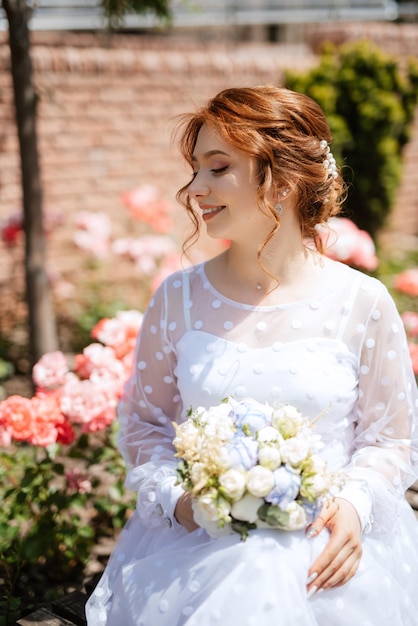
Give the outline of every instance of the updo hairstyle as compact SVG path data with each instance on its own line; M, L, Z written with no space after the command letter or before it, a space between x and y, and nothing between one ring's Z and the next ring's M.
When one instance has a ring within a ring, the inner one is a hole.
M295 202L303 237L312 240L319 251L323 252L323 244L316 227L340 212L343 193L343 181L338 169L327 167L329 155L330 130L323 111L317 103L307 96L287 89L273 86L261 86L249 88L232 88L224 90L195 112L180 117L181 133L178 146L186 161L192 166L192 157L200 129L206 124L214 128L227 143L256 159L259 184L258 191L258 207L272 216L275 225L261 249L278 229L280 225L280 218L271 203L267 200L269 192L287 188L292 189L296 197ZM199 219L191 204L188 192L189 182L177 192L177 199L187 210L195 227L187 242L195 241L199 233Z

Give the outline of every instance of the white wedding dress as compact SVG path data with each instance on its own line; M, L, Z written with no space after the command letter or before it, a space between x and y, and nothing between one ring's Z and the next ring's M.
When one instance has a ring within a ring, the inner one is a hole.
M232 301L215 290L206 277L204 263L168 278L153 297L145 317L133 370L120 407L120 448L128 466L127 487L138 492L137 507L119 539L100 582L87 605L88 626L418 626L418 524L403 492L417 477L417 390L409 359L402 322L385 287L380 282L339 263L325 259L323 289L310 298L280 306L252 306ZM257 530L243 543L237 534L215 539L201 529L189 533L173 519L174 506L182 490L176 481L172 420L183 421L189 407L213 406L229 395L239 400L249 396L261 401L291 403L313 419L320 416L316 427L325 444L323 452L330 469L346 468L351 478L341 495L355 505L363 527L363 554L359 571L346 585L306 597L307 570L328 541L328 530L309 540L302 531Z

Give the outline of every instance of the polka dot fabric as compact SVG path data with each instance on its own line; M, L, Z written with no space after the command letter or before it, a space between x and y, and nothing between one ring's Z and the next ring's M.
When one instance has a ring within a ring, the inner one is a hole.
M418 626L418 533L416 520L402 494L417 477L417 393L401 319L385 287L378 281L337 262L324 263L324 289L301 301L275 306L253 306L229 300L209 283L203 264L169 277L156 293L146 313L132 373L119 411L120 427L119 446L128 466L127 487L138 492L137 509L125 528L100 583L87 606L88 625L207 626L214 624L270 626L353 626ZM177 523L172 513L182 488L176 484L172 421L182 421L189 407L217 405L228 394L240 399L251 396L260 401L292 403L317 422L317 428L325 443L323 455L332 469L344 468L351 477L342 495L356 507L363 527L363 557L359 573L347 585L306 599L307 570L326 540L326 532L310 541L301 533L258 531L244 543L234 536L211 540L202 529L189 533Z

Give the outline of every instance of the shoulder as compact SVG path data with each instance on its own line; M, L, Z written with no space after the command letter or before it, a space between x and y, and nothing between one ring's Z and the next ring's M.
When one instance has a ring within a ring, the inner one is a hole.
M349 289L352 294L356 297L366 301L374 301L382 296L391 298L387 288L382 281L359 270L340 262L330 260L334 268L334 278L341 288L345 290Z
M153 308L158 305L161 306L162 303L178 299L183 300L186 296L187 292L191 285L197 280L202 281L203 269L204 262L200 263L174 272L165 278L160 284L151 297L148 308Z

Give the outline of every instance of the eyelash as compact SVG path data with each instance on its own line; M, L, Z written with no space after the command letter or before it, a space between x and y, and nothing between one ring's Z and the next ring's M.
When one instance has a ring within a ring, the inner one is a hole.
M228 169L228 165L225 166L217 169L212 169L211 172L215 174L219 174L223 172Z
M210 171L215 175L221 174L222 173L227 170L229 166L228 165L224 166L224 167L216 169L211 169ZM192 181L197 176L198 172L199 171L194 171L196 172L192 172Z

